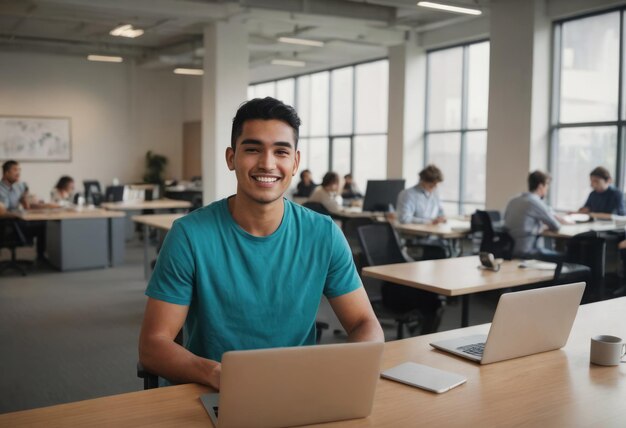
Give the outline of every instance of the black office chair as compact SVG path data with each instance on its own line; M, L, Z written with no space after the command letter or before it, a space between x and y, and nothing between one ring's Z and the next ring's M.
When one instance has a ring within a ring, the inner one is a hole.
M358 271L360 271L365 264L364 258L358 235L358 228L367 225L374 224L374 220L370 218L351 218L344 221L342 229L348 243L351 249L354 261Z
M16 253L17 247L25 247L33 245L33 241L24 234L19 224L19 220L12 218L0 218L0 249L7 248L11 254L11 259L9 260L0 262L0 274L6 270L13 269L21 273L22 276L26 276L27 273L25 267L33 264L32 261L17 259Z
M311 202L307 201L301 205L318 213L326 215L331 215L329 211L325 208L323 204L316 202Z
M483 236L483 224L479 215L475 211L470 217L470 230L472 242L472 251L475 255L478 253ZM485 210L491 219L492 227L495 231L502 231L502 217L500 212L496 210Z
M436 294L387 282L384 282L381 287L382 300L372 300L372 305L378 317L394 319L397 324L397 338L402 339L404 335L404 328L406 325L411 333L417 332L420 326L420 333L425 334L435 332L439 326L443 310L442 300ZM369 225L358 227L358 236L367 265L372 266L405 262L409 261L402 251L397 237L389 222Z
M565 265L568 266L569 272L563 273L559 279L560 283L571 282L571 278L575 280L585 275L588 282L583 299L584 303L601 300L605 299L606 249L606 241L597 231L590 231L573 236L566 243L565 259Z
M145 369L139 360L136 365L137 377L143 379L144 383L144 390L153 389L159 387L159 377ZM330 327L326 322L316 321L316 343L320 343L323 331L328 329ZM184 329L181 329L177 335L174 340L179 345L183 346L184 340Z
M83 180L84 189L84 193L87 204L92 204L96 206L100 205L102 201L102 192L101 187L99 181L95 180Z
M475 213L476 218L475 220L480 226L482 233L482 238L479 251L492 253L497 258L502 258L506 260L511 260L512 258L514 246L514 239L505 231L494 229L494 223L491 216L487 211L477 210Z

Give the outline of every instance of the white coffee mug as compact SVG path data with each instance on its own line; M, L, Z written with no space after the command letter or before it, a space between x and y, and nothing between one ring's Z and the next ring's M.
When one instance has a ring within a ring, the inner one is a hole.
M597 365L610 366L619 365L626 352L626 345L621 338L608 335L601 335L592 337L591 341L590 356L590 362Z

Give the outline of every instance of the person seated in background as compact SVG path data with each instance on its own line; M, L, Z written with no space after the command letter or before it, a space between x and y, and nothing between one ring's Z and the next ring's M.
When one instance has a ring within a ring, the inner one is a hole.
M528 191L516 196L508 202L504 215L505 228L514 240L513 258L537 259L554 262L562 261L562 254L544 247L540 235L545 227L553 231L558 231L562 224L570 224L553 213L552 209L545 204L543 200L547 194L551 178L549 174L537 170L528 175Z
M305 169L300 173L300 177L301 181L297 185L297 189L294 195L296 197L303 197L308 198L317 186L317 184L313 182L311 170Z
M344 177L344 184L341 195L344 200L348 200L362 198L363 196L355 182L354 183L352 174L346 174Z
M622 192L611 184L612 178L609 172L606 168L599 166L592 170L590 174L590 185L593 190L589 195L583 207L578 210L582 213L601 213L622 215L626 215L626 211Z
M51 202L57 204L61 206L68 206L72 204L75 190L75 183L72 177L68 176L62 176L58 181L51 193Z
M22 209L34 209L51 207L51 204L37 203L32 202L28 191L28 187L26 183L19 181L21 172L21 167L17 161L9 160L2 164L2 179L0 182L0 206L7 211L16 211ZM32 222L20 222L20 226L28 236L36 238L37 246L37 259L45 259L46 239L46 222L34 221Z
M410 188L404 190L398 195L396 207L398 221L403 224L409 223L428 224L438 224L446 221L440 198L437 189L438 184L444 181L444 177L442 171L436 166L431 164L425 167L419 174L419 180L418 184Z
M338 174L334 172L329 172L324 175L321 185L316 188L310 196L307 202L313 202L322 204L327 211L332 214L340 214L343 209L342 206L342 202L339 200L338 193L340 185L340 178Z

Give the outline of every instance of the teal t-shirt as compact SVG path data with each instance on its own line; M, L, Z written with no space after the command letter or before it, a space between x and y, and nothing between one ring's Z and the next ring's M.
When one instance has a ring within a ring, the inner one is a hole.
M228 209L227 199L223 199L191 213L175 222L164 242L146 292L149 297L171 303L190 306L185 326L187 338L185 345L194 354L221 362L222 354L227 351L289 346L311 345L315 343L315 319L322 295L332 298L354 291L361 286L348 244L340 230L328 216L321 215L285 199L283 220L277 230L267 237L256 237L248 233L235 223Z

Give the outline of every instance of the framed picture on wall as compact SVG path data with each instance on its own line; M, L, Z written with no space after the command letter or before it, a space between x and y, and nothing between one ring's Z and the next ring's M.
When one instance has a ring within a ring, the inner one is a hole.
M6 160L10 159L23 162L38 161L50 162L55 161L71 161L71 119L67 117L39 117L17 116L0 116L0 160Z

